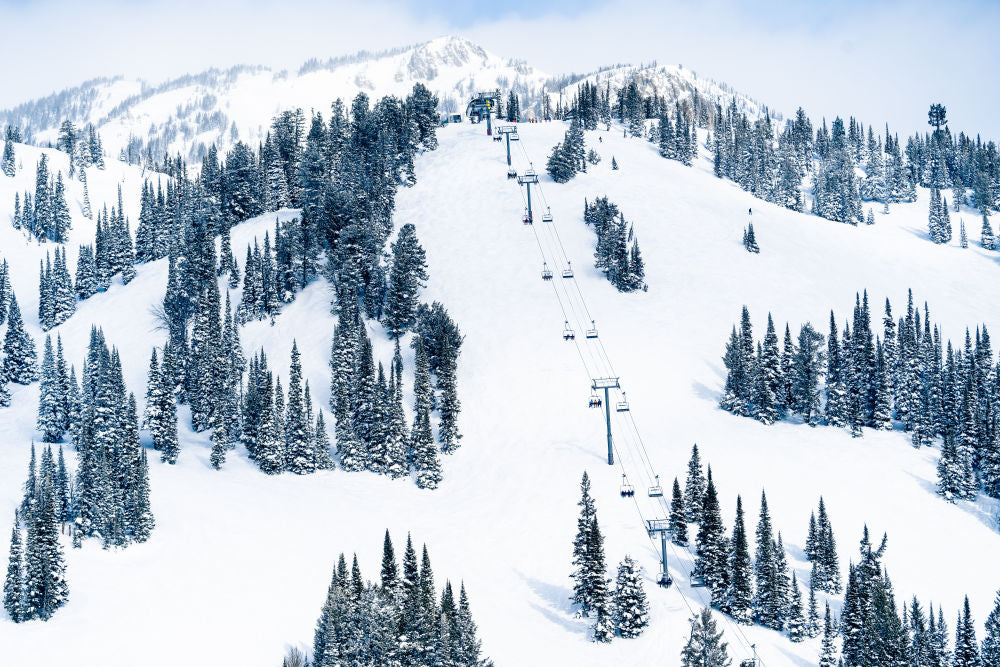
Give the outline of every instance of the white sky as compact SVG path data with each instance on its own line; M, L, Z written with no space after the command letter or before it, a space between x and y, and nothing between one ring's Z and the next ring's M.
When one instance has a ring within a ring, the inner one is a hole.
M511 0L503 4L467 3L456 14L444 0L375 0L363 3L261 0L212 2L185 0L95 0L86 4L64 0L0 0L0 63L5 63L0 85L0 109L58 90L95 76L122 74L156 82L188 72L245 63L294 68L310 57L325 58L364 49L375 50L424 41L443 34L462 34L500 55L518 57L551 74L588 70L616 62L680 63L704 76L723 81L787 114L801 104L813 118L853 115L879 126L886 121L901 134L925 128L928 103L944 102L953 128L982 133L985 138L1000 138L997 83L1000 53L994 43L1000 27L1000 3L983 0L961 0L951 3L891 0L825 2L820 0L781 0L766 3L755 0L662 0L657 2L582 0Z

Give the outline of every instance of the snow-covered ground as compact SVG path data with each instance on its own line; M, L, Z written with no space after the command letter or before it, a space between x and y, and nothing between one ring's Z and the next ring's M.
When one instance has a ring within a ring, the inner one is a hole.
M890 537L886 563L900 601L913 596L943 604L949 622L966 592L981 624L1000 585L1000 536L990 522L996 503L949 505L934 494L936 449L914 450L901 433L872 433L853 440L845 430L781 423L768 427L721 411L716 406L724 378L721 356L729 328L747 303L760 336L770 310L778 326L811 320L823 332L832 306L841 322L850 314L856 292L868 288L875 317L888 295L898 316L910 286L954 342L979 321L1000 331L1000 295L987 288L1000 275L995 254L978 249L978 215L964 210L971 248L933 246L926 238L926 199L877 215L874 227L851 227L769 206L712 175L705 156L692 169L660 158L651 143L612 132L587 132L587 143L605 159L565 185L554 185L543 172L532 201L550 205L559 240L539 220L533 229L522 224L519 188L506 178L503 145L486 139L484 125L442 128L440 149L417 158L417 186L399 193L396 224L415 223L432 275L422 298L444 301L466 336L459 365L462 448L444 461L444 484L435 492L367 473L324 472L307 477L262 475L239 450L219 473L210 468L207 436L182 427L182 451L176 467L151 459L152 504L158 524L149 543L107 552L94 543L67 552L70 603L48 623L0 621L0 641L9 664L275 665L288 644L308 647L337 553L357 551L364 574L377 577L383 531L427 543L438 581L464 579L487 654L499 665L677 665L691 609L702 605L706 591L688 587L689 554L679 548L668 553L676 586L657 590L658 545L650 543L632 502L619 498L620 470L606 465L603 417L587 407L591 372L608 371L595 342L583 339L581 330L592 317L628 398L653 468L665 486L682 474L694 441L712 467L729 529L740 493L753 531L762 487L801 583L809 580L803 549L809 513L823 494L835 529L843 572L856 554L863 524ZM653 623L641 638L596 646L569 605L571 540L575 531L579 477L590 471L610 569L628 552L647 569ZM69 359L79 367L91 324L103 326L109 343L120 347L128 387L142 402L150 348L164 339L150 308L162 298L167 269L163 261L138 267L136 280L82 302L73 318L59 327ZM263 345L274 369L285 376L293 337L297 340L316 406L327 406L329 352L333 326L326 283L312 283L271 325L252 323L241 332L247 353ZM634 223L646 264L649 292L620 295L592 268L594 233L582 223L583 199L607 194ZM12 266L13 284L39 351L43 340L37 325L37 260L46 247L27 242L5 222L16 191L32 187L37 148L17 147L24 168L14 180L0 176L0 249ZM0 534L6 535L25 477L38 385L14 388L14 405L0 412L0 518ZM748 657L743 643L754 643L766 666L816 664L817 641L795 645L772 631L724 624L734 658ZM104 173L89 170L91 202L114 204L116 181L126 179L126 210L135 225L140 171L114 163ZM564 124L521 124L514 165L523 171L528 155L540 171ZM662 513L643 491L634 433L618 414L613 425L619 456L638 489L638 507L647 519ZM567 281L542 282L539 241L556 276L560 242L573 263L580 293ZM242 224L233 230L233 247L241 263L247 241L274 228L274 212ZM75 268L76 243L91 240L94 224L75 214L69 268ZM739 243L751 205L761 255L748 255ZM381 360L388 362L392 347L378 325L369 325ZM565 318L577 329L579 346L561 338Z

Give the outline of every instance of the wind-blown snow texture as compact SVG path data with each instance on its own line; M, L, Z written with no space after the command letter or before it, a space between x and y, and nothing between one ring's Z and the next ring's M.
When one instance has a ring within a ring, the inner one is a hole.
M399 193L396 225L413 222L427 255L431 278L422 298L443 300L466 335L459 366L462 448L444 461L444 482L437 492L366 473L265 476L247 461L242 447L219 472L210 469L208 434L190 433L188 411L182 410L181 456L175 467L151 458L151 492L157 527L148 543L105 552L95 542L67 552L70 602L48 623L0 621L0 644L8 664L275 665L289 644L308 648L336 554L357 550L365 574L376 574L385 527L400 545L407 532L428 545L438 578L465 579L486 652L499 665L677 664L687 632L688 605L699 607L707 592L687 587L690 558L669 553L676 587L660 591L653 583L658 558L630 502L618 498L619 470L606 466L603 419L587 406L590 384L574 346L561 338L564 318L549 286L540 279L542 260L532 231L521 223L522 199L505 173L503 145L486 139L484 125L442 128L439 149L417 158L417 186ZM889 533L886 561L899 600L915 594L954 613L966 592L981 624L1000 582L995 563L1000 537L991 525L992 502L950 505L934 494L936 449L914 450L901 433L866 433L853 440L845 430L783 423L769 427L729 415L716 406L725 375L720 358L726 334L745 302L760 333L770 309L777 322L826 324L831 305L843 318L866 287L878 312L886 295L899 310L910 287L954 341L976 321L1000 331L1000 294L984 288L998 277L997 256L977 248L938 247L926 240L926 197L876 217L875 227L851 227L769 206L712 175L706 154L691 169L659 157L650 142L623 138L618 130L587 133L587 143L605 159L563 186L541 176L543 193L609 355L627 393L654 466L665 486L682 473L693 441L712 466L728 529L739 493L753 528L762 486L800 582L809 581L803 550L809 511L825 496L845 573L866 521L874 534ZM596 646L570 608L570 559L580 473L590 471L611 573L627 552L645 567L652 623L642 637ZM142 404L150 348L165 339L151 311L166 287L166 262L140 265L135 279L81 303L72 318L57 329L78 372L92 323L102 327L121 352L126 382ZM252 322L241 333L248 354L263 344L273 367L285 376L293 337L297 340L316 406L327 406L329 351L333 327L327 283L317 280L284 309L273 325ZM646 264L649 292L619 295L592 266L594 235L582 222L583 199L606 194L634 221ZM37 319L37 261L45 250L8 226L14 193L32 187L39 149L17 146L20 169L15 180L0 176L0 241L29 330L42 345ZM0 412L0 534L7 534L26 471L38 397L37 384L13 388L13 406ZM796 645L774 632L755 627L742 630L768 666L816 664L818 639ZM87 170L93 207L115 204L115 183L125 178L126 212L135 225L141 172L111 161L106 172ZM525 169L521 147L540 165L566 128L556 123L521 125L517 167ZM240 260L247 241L274 227L273 212L233 228L233 247ZM76 243L92 239L93 223L79 216L80 184L68 191L74 212L70 264L75 269ZM751 205L761 254L749 255L739 241ZM629 470L638 470L623 429L615 422L619 450ZM389 360L392 347L378 325L369 325L381 360ZM747 656L728 622L725 636L736 658ZM66 169L65 157L49 150L54 169ZM648 519L653 507L637 497Z

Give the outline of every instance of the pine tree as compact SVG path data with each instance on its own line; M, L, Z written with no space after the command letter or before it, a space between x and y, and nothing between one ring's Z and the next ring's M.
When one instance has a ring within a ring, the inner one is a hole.
M596 510L594 501L590 494L590 482L589 475L584 471L580 484L581 496L579 503L580 513L577 522L577 532L573 542L573 569L574 591L572 603L579 605L582 615L589 615L593 607L593 578L591 569L593 564L591 557L592 550L591 539L592 535L591 526L596 517Z
M35 343L25 330L16 298L12 291L8 310L7 327L3 347L4 356L2 372L7 381L26 385L37 379Z
M993 609L987 618L985 625L985 634L981 648L981 655L982 667L1000 667L1000 592L998 592Z
M645 592L643 588L640 568L637 562L626 555L618 568L614 598L614 623L619 635L625 638L632 638L640 635L649 622L649 610Z
M416 470L418 488L436 489L442 478L442 472L437 448L434 439L428 410L424 407L416 418L412 432L413 463Z
M453 350L446 337L442 348L437 372L438 386L441 391L439 433L442 453L451 453L457 450L459 441L462 437L458 430L457 421L460 410L460 403L457 393L457 377L456 358L457 350Z
M818 613L818 606L815 594L815 587L810 579L808 602L806 616L806 636L810 638L816 637L822 630Z
M9 554L9 562L3 588L3 605L11 620L16 623L23 621L23 603L24 571L22 539L18 520L16 516L12 530Z
M688 641L681 651L681 666L686 667L728 667L733 663L728 655L728 644L722 640L723 632L717 628L717 624L710 609L705 607L690 619L691 630Z
M823 631L822 646L819 661L819 667L837 667L837 662L836 657L837 653L835 644L836 636L836 630L833 623L828 601L825 605L825 614Z
M981 244L984 249L989 250L995 250L995 240L992 228L988 218L984 213L983 218L983 222L981 232Z
M673 487L669 519L669 524L672 541L680 546L687 546L688 542L687 527L688 519L683 497L678 479L675 477Z
M688 465L688 471L685 488L684 503L687 513L688 522L700 522L702 511L702 504L706 488L706 483L696 442L692 448L692 453Z
M791 591L787 622L789 637L793 642L800 642L809 636L809 629L803 611L801 592L799 588L796 575L793 572L791 584Z
M288 399L285 423L286 463L287 469L297 474L307 474L315 471L314 454L309 429L310 425L305 413L302 390L302 368L297 343L293 340L289 378Z
M49 443L61 441L66 425L67 417L65 413L66 401L63 383L59 377L54 355L51 336L47 335L44 348L40 387L40 394L38 410L37 427L42 433L42 440Z
M428 278L425 252L416 237L415 227L408 223L401 227L396 240L391 246L393 258L385 307L385 326L392 335L398 337L413 325L415 319L419 289L424 286Z
M784 601L781 595L781 587L779 567L779 556L776 552L777 548L773 536L773 530L765 493L762 491L760 512L756 534L757 549L754 566L756 585L756 590L754 602L756 620L765 626L780 631L784 626Z
M753 618L753 576L745 525L741 496L737 496L737 504L736 515L729 549L728 564L728 589L723 609L739 622L746 623L751 623Z
M976 639L974 622L971 616L970 605L967 595L965 598L960 622L956 628L956 636L953 663L954 667L981 667L979 647Z
M697 557L695 563L695 573L711 591L714 605L721 606L724 599L728 581L727 557L728 551L717 493L711 474L711 468L708 468L706 493L702 505L702 512L699 522L699 529L696 537Z

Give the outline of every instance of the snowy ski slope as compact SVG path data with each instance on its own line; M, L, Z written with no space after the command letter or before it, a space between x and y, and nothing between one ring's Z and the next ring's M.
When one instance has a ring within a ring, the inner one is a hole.
M542 183L532 200L551 207L558 239L538 220L533 229L521 224L522 197L505 175L503 144L489 141L482 125L443 128L440 149L417 158L417 186L399 192L396 225L412 222L427 253L431 278L422 298L443 300L466 336L459 365L463 447L444 461L445 480L438 491L422 491L407 481L339 470L303 477L262 475L239 450L219 473L210 468L208 434L191 434L182 409L182 453L176 467L151 459L152 502L158 525L150 541L115 553L88 542L81 550L67 549L70 603L48 623L0 623L0 641L11 664L275 665L289 643L307 649L337 553L357 551L365 575L376 576L386 527L399 545L407 532L428 545L438 581L464 579L487 654L499 665L678 665L691 608L701 607L707 591L688 587L689 553L676 547L668 554L675 587L655 588L658 553L639 522L659 512L644 492L647 466L667 485L684 470L693 441L711 464L729 529L739 492L753 531L762 486L800 582L809 581L803 549L809 512L823 494L836 532L843 572L856 554L863 524L890 537L885 559L899 599L941 602L949 619L967 592L980 625L1000 584L995 562L1000 537L990 523L996 503L948 505L934 494L936 450L914 450L902 433L866 433L857 441L844 430L781 423L769 427L719 411L723 343L745 302L761 335L769 309L778 326L810 320L823 331L833 306L840 321L850 313L856 291L867 288L876 314L888 295L898 315L910 286L954 342L979 321L999 331L1000 295L987 288L1000 274L996 256L975 246L978 215L964 210L971 248L936 247L925 238L926 190L916 204L896 206L873 227L854 228L769 206L712 175L705 155L692 169L660 158L646 140L622 138L620 129L587 133L587 143L605 159L565 185L554 185L543 172L544 158L565 130L564 124L521 124L514 165L522 171L533 158ZM653 623L639 639L596 645L587 640L587 622L573 617L568 574L580 473L590 471L611 570L627 552L646 568ZM138 266L136 279L83 302L61 331L69 360L80 366L90 326L97 323L121 352L126 382L142 404L150 348L164 340L150 308L163 297L166 262ZM327 406L329 351L333 327L327 283L318 280L275 320L246 326L241 337L248 354L263 345L276 371L285 376L293 337L297 340L316 406ZM595 234L582 223L583 199L606 193L635 225L646 263L649 292L621 295L591 267ZM6 223L15 192L32 186L38 149L18 145L18 178L0 177L0 250L12 265L13 284L39 351L43 340L37 324L37 260L46 247L27 242ZM0 411L0 534L7 534L25 474L39 390L15 387L13 407ZM637 489L636 503L618 498L621 471L606 464L603 417L587 407L591 374L608 372L607 358L623 383L651 465L641 463L636 431L615 412L613 427L618 457ZM754 642L765 666L816 664L817 640L795 645L772 631L722 624L737 662ZM114 204L116 181L125 178L127 212L135 224L141 172L111 162L106 173L88 170L92 205ZM235 227L232 246L241 263L247 241L274 227L273 212ZM739 241L751 205L761 254L746 254ZM76 243L91 240L94 224L74 214L70 263L75 268ZM600 347L583 339L584 302L600 333ZM378 325L369 325L380 359L388 361L392 347ZM573 263L578 288L560 279L562 248ZM543 255L557 276L552 286L541 281ZM578 332L576 344L561 339L566 318Z

